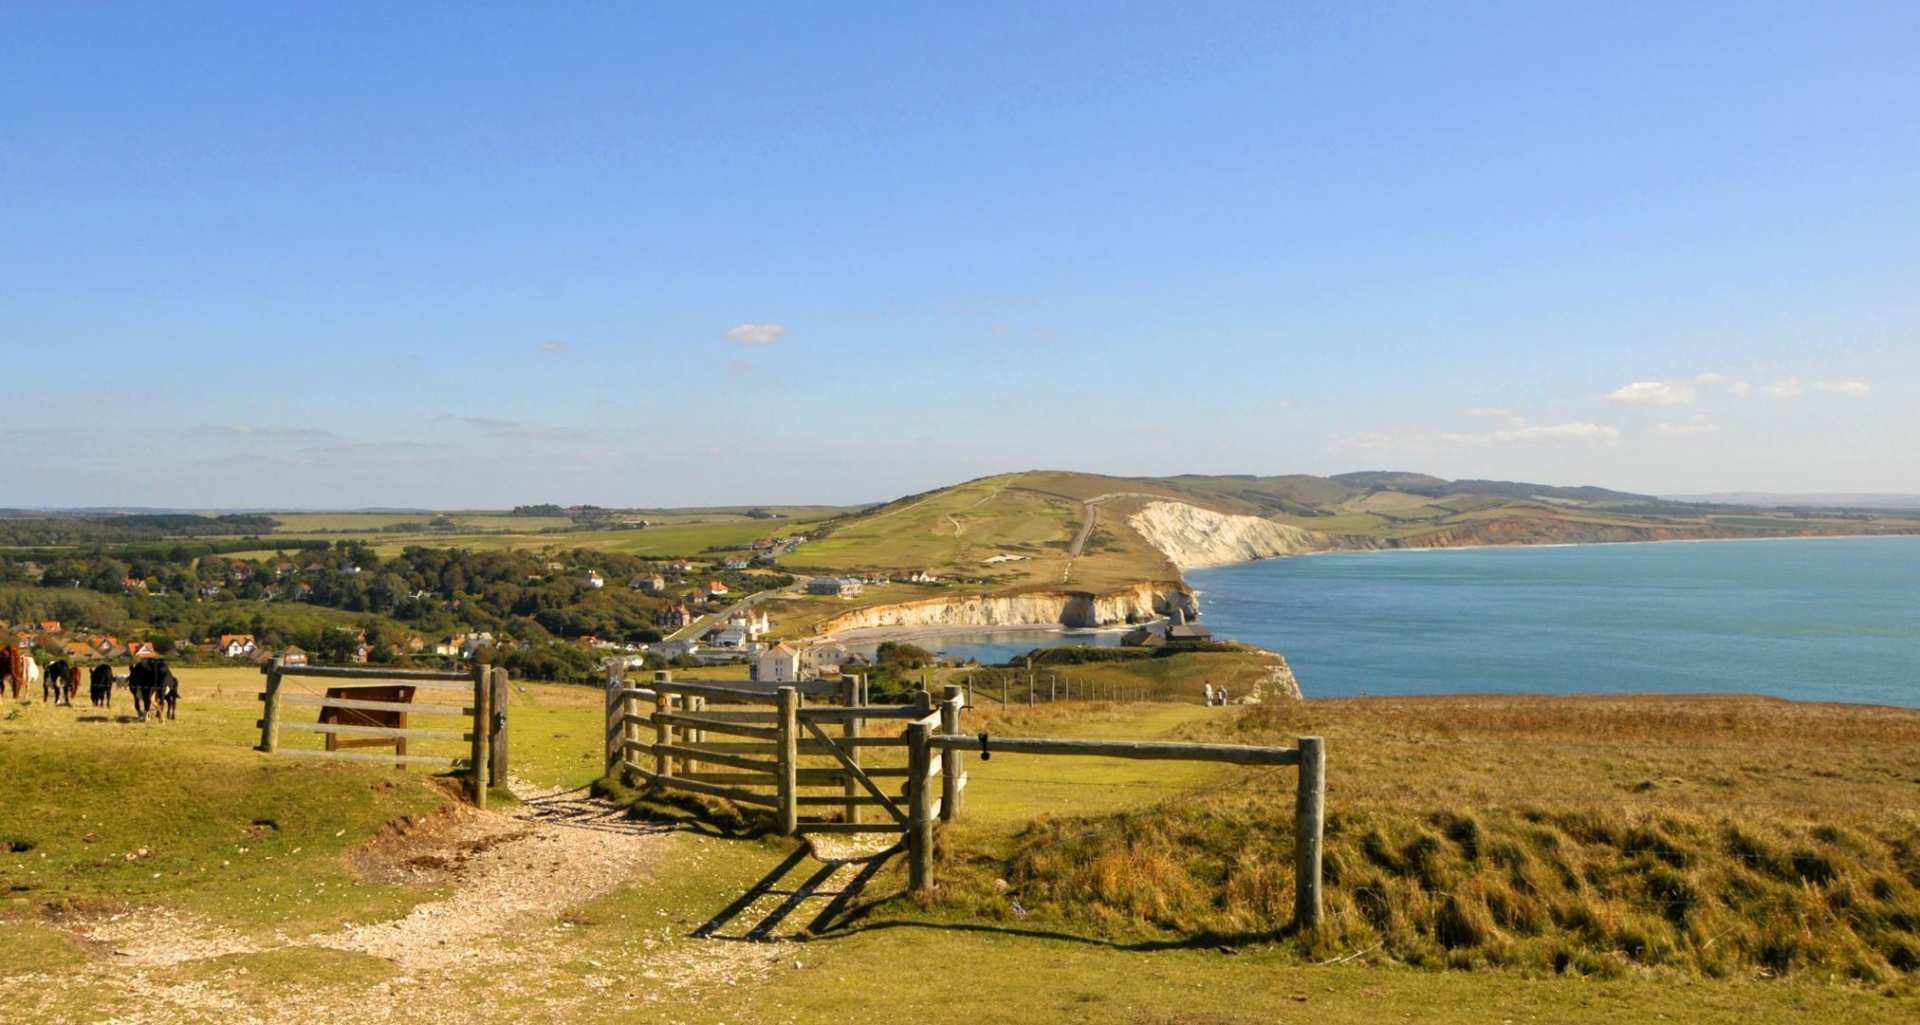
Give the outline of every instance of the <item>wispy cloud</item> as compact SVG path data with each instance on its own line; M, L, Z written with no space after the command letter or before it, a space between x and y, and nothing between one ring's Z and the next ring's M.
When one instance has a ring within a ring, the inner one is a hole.
M535 348L536 353L547 355L562 355L570 352L570 346L564 341L556 339L550 339L539 343Z
M1871 393L1871 386L1866 382L1851 380L1842 381L1825 381L1813 383L1814 390L1822 393L1852 397L1863 397Z
M727 330L724 335L734 342L745 345L762 346L775 344L789 331L786 326L774 323L747 323L738 325Z
M1366 432L1335 436L1334 442L1343 446L1372 451L1423 451L1522 444L1612 443L1620 439L1620 431L1613 426L1586 422L1570 422L1555 425L1523 426L1485 432Z
M1793 377L1766 385L1760 389L1760 394L1768 398L1788 400L1800 398L1806 392L1799 378Z
M258 441L285 441L314 442L334 439L340 436L331 431L317 428L282 427L237 424L197 424L189 429L192 434L205 438L219 438Z
M1695 393L1693 385L1683 382L1637 381L1617 389L1606 396L1609 401L1626 404L1668 406L1688 403L1694 401Z
M440 421L456 423L476 428L491 438L555 442L579 440L588 437L585 432L569 427L541 425L493 417L444 414L435 418Z
M1653 425L1653 433L1667 437L1679 437L1700 435L1716 432L1719 427L1704 414L1698 414L1686 420L1660 422Z

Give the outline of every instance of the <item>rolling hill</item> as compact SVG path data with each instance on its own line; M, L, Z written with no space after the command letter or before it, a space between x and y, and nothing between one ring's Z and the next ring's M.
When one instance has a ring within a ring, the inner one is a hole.
M857 599L799 600L790 608L790 621L802 632L902 626L1051 621L1047 600L1054 600L1062 623L1089 625L1137 619L1175 603L1190 604L1182 570L1252 559L1327 550L1711 539L1920 532L1920 515L1871 509L1781 509L1679 501L1597 487L1486 480L1447 480L1413 472L1371 471L1335 475L1118 477L1061 471L1028 471L973 480L827 520L783 562L798 573L855 573L894 578L925 571L939 583L873 586Z

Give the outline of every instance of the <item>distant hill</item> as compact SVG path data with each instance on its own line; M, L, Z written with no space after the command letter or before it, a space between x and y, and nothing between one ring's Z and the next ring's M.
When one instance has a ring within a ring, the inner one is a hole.
M799 572L903 576L923 570L943 579L939 589L889 584L871 588L854 606L922 599L930 594L1107 593L1141 583L1180 588L1185 568L1318 550L1674 540L1872 533L1920 533L1920 516L1853 508L1816 510L1672 499L1593 486L1471 479L1449 480L1414 472L1373 470L1330 476L1191 475L1127 477L1044 470L998 475L907 497L829 520L783 562Z
M1706 494L1666 496L1668 501L1701 504L1735 505L1762 508L1868 509L1920 510L1920 495L1892 493L1779 493L1757 492L1723 492Z

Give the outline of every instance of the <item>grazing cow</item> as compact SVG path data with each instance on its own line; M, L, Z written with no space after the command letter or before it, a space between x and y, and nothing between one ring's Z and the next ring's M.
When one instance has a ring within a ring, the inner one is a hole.
M90 674L90 699L93 707L110 707L114 680L114 674L111 666L105 663L100 663L93 667Z
M179 693L178 683L166 662L156 657L137 661L130 670L129 689L133 697L136 714L141 721L146 721L150 713L157 719L164 718L170 720L175 718Z
M25 655L17 646L9 645L0 648L0 695L10 689L13 697L18 700L25 685Z
M56 659L44 669L42 681L43 700L56 705L64 705L71 707L73 695L76 693L81 669L63 659Z

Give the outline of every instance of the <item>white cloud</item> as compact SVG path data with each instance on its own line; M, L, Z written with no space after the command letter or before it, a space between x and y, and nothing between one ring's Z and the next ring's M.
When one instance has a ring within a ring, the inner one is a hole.
M536 347L536 351L541 354L552 355L559 355L567 353L570 347L566 342L555 339L540 342Z
M1726 384L1727 380L1724 376L1716 372L1705 372L1696 376L1694 380L1698 384L1711 387Z
M1654 434L1671 437L1691 436L1712 433L1719 429L1705 414L1700 414L1686 420L1655 423L1653 427Z
M781 339L789 330L784 325L771 323L746 323L728 329L725 333L726 337L735 342L746 345L764 346L773 344Z
M1813 388L1822 393L1856 397L1867 396L1871 391L1871 386L1865 382L1859 381L1824 381L1814 383Z
M1493 432L1485 437L1487 441L1498 444L1541 441L1613 441L1619 438L1621 432L1615 427L1587 422L1577 422L1549 426L1523 427Z
M1537 443L1610 443L1619 440L1620 430L1611 426L1586 422L1572 422L1554 425L1514 427L1487 432L1366 432L1334 436L1333 441L1339 445L1372 451L1423 451Z
M1608 394L1606 398L1612 402L1643 405L1677 405L1692 402L1695 394L1692 385L1684 383L1641 381L1628 384Z
M1761 388L1761 393L1764 397L1779 399L1796 399L1804 395L1804 387L1797 377L1769 384Z
M1753 392L1753 386L1747 381L1736 381L1729 384L1726 389L1729 394L1737 398L1749 398Z

